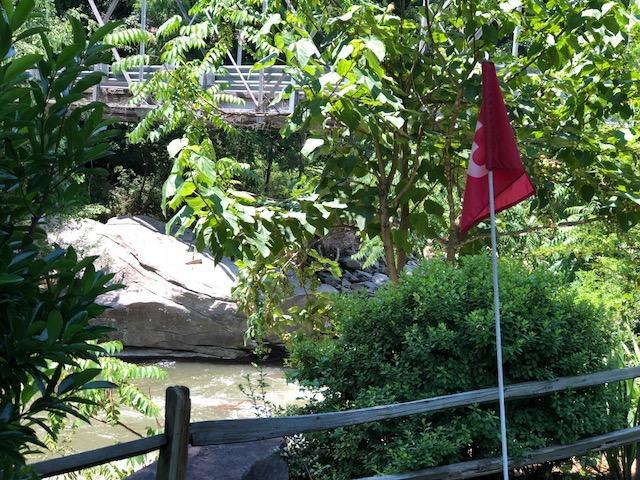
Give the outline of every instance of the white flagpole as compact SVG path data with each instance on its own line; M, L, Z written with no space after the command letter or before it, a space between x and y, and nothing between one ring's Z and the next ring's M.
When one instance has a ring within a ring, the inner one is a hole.
M495 327L496 347L498 379L500 424L503 480L509 480L509 470L507 440L506 421L506 412L504 394L504 386L501 331L500 316L500 303L499 294L498 271L497 242L496 234L493 171L489 169L488 173L490 218L491 230L492 263Z

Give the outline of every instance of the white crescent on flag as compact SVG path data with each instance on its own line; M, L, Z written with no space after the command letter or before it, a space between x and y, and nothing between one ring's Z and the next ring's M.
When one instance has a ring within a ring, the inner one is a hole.
M477 163L474 158L476 153L480 148L475 139L479 139L478 132L482 128L482 124L479 120L476 125L474 140L472 146L470 158L467 173L470 176L476 178L481 178L487 175L488 171L484 163L480 164Z

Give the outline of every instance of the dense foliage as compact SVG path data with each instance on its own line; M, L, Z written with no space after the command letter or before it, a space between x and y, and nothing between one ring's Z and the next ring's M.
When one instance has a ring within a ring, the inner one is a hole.
M167 152L167 142L161 141L155 143L133 144L124 135L114 140L110 156L95 162L96 166L104 169L108 174L86 180L83 194L86 199L81 207L75 210L75 215L94 217L102 220L121 215L150 215L156 218L161 218L162 187L172 168L172 162ZM230 131L214 130L210 134L216 152L222 157L231 157L248 166L235 179L248 191L254 194L266 193L275 198L286 198L302 174L302 158L299 153L301 140L294 136L284 142L274 130L237 128ZM122 131L132 127L128 125L118 125Z
M99 81L100 75L95 73L79 80L81 70L93 65L110 61L109 48L100 41L112 26L98 30L88 37L78 20L70 17L74 41L58 52L52 48L44 29L24 29L34 6L33 0L23 0L15 4L3 1L0 19L0 123L2 142L0 146L0 188L2 199L2 212L0 216L0 399L0 469L3 477L9 478L23 466L25 453L42 444L36 430L39 426L55 438L56 430L47 419L47 414L62 417L69 415L85 418L78 407L88 401L82 391L113 386L110 382L95 380L101 369L80 363L86 361L98 362L97 355L104 350L95 344L105 333L105 328L89 323L105 309L95 303L96 297L120 286L109 284L112 276L94 269L92 257L80 259L73 248L61 249L48 247L43 221L47 216L64 211L75 201L83 178L94 173L90 163L108 153L108 140L113 134L102 119L103 104L89 104L71 109L70 104L82 98L83 91ZM17 54L13 43L38 34L44 54Z
M355 225L364 241L383 254L390 278L396 281L410 253L427 239L441 246L450 261L462 252L476 251L486 245L487 233L483 226L467 239L459 239L458 220L466 164L479 105L480 61L489 57L498 65L505 95L520 140L523 159L537 186L537 195L514 230L554 227L570 219L572 225L604 216L627 230L639 220L640 179L634 98L639 79L627 66L634 62L627 47L638 34L631 3L584 0L573 2L434 2L423 5L400 2L385 5L359 0L345 0L327 5L316 2L195 1L188 18L171 16L154 33L128 29L112 34L110 41L129 46L141 41L161 45L157 58L133 56L123 61L128 66L161 61L173 66L136 89L136 101L151 99L159 104L130 135L134 142L177 136L172 152L195 152L200 160L178 162L164 192L172 222L195 229L201 247L238 259L244 273L238 296L256 324L271 324L291 318L275 307L286 297L287 270L319 267L308 256L309 243L340 222ZM210 128L228 129L219 105L241 101L225 93L223 85L201 88L202 75L222 73L238 38L257 61L255 71L282 62L293 79L282 98L297 93L300 101L281 132L286 136L294 133L308 137L301 151L306 158L302 180L287 198L274 198L266 192L251 196L246 184L235 181L246 172L246 164L233 158L220 159L210 141ZM511 51L517 26L519 49Z
M104 352L100 354L98 363L92 360L78 360L78 366L69 368L68 373L89 368L100 369L100 378L118 384L112 389L88 389L78 393L85 402L78 407L79 414L90 420L93 428L99 428L104 434L108 434L107 428L111 427L113 432L125 430L136 437L141 438L158 433L160 428L149 428L145 431L138 431L125 421L134 412L149 419L159 427L163 423L160 407L153 402L149 395L140 390L136 384L142 379L163 380L166 376L166 372L156 365L138 365L126 362L113 356L121 352L123 348L122 342L117 341L99 343ZM44 442L51 451L57 455L70 455L79 452L70 446L79 442L73 440L78 428L87 424L76 418L67 418L51 413L47 419L55 435L45 435ZM149 463L151 454L130 458L123 462L109 463L64 476L69 480L119 480L125 478L144 465ZM85 451L90 447L80 445L80 451Z
M373 297L342 297L336 306L336 336L317 340L303 339L294 343L291 354L292 377L322 395L323 399L301 409L306 412L325 412L414 400L493 386L496 381L495 349L490 261L486 256L464 257L459 266L439 261L428 262L393 286L380 291ZM543 269L529 270L512 262L501 262L502 312L506 382L512 383L585 373L605 369L612 348L620 341L621 328L588 303L577 302L562 276L550 274ZM382 472L389 473L472 459L499 456L498 418L494 406L478 406L307 435L293 450L297 478L353 478ZM516 456L525 449L563 443L619 428L624 424L626 411L616 408L612 390L596 389L508 403L509 451Z

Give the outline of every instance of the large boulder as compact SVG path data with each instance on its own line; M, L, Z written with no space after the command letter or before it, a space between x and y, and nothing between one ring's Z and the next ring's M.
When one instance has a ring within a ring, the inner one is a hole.
M122 340L126 346L194 353L199 356L220 359L236 359L249 356L252 349L244 344L246 321L231 297L231 291L236 281L236 268L229 259L216 264L209 254L195 252L188 234L179 239L164 234L165 224L147 216L111 218L106 224L86 219L65 223L50 234L50 240L63 245L73 245L81 255L99 255L98 265L115 274L115 280L126 285L125 289L112 292L100 298L100 302L110 307L99 321L115 328L114 337Z
M189 447L188 454L187 479L192 480L288 480L288 465L281 455L282 439L266 440L225 445L218 445L203 447ZM154 463L134 473L126 480L155 480L157 462Z

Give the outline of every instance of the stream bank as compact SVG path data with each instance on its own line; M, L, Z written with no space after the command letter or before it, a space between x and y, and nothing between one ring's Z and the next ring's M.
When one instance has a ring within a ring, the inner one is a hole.
M184 385L190 389L191 407L191 421L246 418L255 417L256 411L250 399L240 391L239 384L247 385L246 375L250 375L255 385L258 378L258 370L249 363L242 363L162 360L144 363L161 367L167 372L167 376L160 380L142 379L134 382L143 392L148 394L161 409L160 426L154 420L127 409L122 410L121 420L128 428L106 425L95 422L90 425L81 425L74 431L63 432L60 444L65 444L65 450L45 455L39 459L51 458L98 448L138 438L134 431L144 436L148 428L160 428L164 418L165 388L175 385ZM295 384L287 384L283 367L276 364L268 364L262 368L267 386L266 400L277 405L287 405L298 402L301 395L300 389Z

